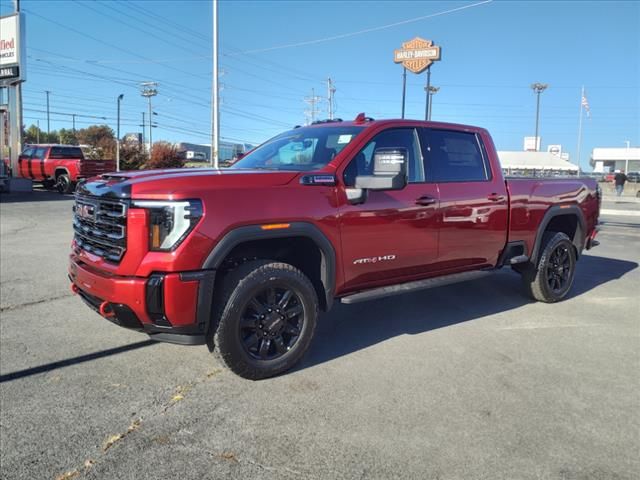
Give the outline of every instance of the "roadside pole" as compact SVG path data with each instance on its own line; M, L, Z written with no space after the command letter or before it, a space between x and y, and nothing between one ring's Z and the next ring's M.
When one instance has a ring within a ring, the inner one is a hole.
M425 121L429 120L431 93L431 64L427 68L427 80L425 90L426 94L425 99Z
M212 0L213 14L212 32L213 38L213 60L212 83L211 99L212 99L211 119L212 129L212 139L210 157L211 155L211 163L213 168L219 168L219 101L218 56L218 0Z
M402 97L401 118L404 119L405 117L405 112L406 92L406 68L407 67L403 68L403 76Z

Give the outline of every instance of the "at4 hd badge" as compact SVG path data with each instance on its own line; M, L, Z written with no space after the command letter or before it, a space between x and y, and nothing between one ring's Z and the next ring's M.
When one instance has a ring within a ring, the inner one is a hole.
M387 255L374 257L367 257L354 260L353 265L371 264L375 264L379 262L389 261L393 261L397 258L395 254L391 254Z

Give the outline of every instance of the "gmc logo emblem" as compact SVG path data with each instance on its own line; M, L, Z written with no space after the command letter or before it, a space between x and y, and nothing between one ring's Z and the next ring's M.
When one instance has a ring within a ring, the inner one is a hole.
M83 204L79 204L76 208L76 212L79 217L84 219L93 220L95 219L95 208L93 205Z

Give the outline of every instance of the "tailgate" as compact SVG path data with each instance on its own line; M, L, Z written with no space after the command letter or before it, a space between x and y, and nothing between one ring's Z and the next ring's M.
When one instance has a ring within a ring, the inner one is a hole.
M94 160L88 159L81 161L80 176L85 177L90 177L97 176L104 173L112 172L116 170L116 164L115 160L111 159Z

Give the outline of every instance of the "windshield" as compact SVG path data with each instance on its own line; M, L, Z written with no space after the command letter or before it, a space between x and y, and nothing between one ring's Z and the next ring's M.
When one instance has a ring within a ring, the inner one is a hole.
M316 170L325 166L362 131L364 127L344 126L337 126L315 127L302 127L281 134L264 143L230 167L232 169L256 169L306 171Z

